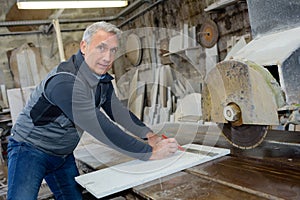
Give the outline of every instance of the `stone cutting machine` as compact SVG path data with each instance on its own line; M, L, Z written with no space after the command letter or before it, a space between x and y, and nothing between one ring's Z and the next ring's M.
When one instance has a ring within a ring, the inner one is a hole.
M300 13L300 0L247 0L252 36L253 40L229 58L219 63L210 71L206 74L203 90L203 97L202 104L204 120L216 122L222 130L224 135L230 143L239 148L246 149L254 148L262 142L266 135L269 127L276 127L288 130L291 124L300 125L300 23L299 19Z

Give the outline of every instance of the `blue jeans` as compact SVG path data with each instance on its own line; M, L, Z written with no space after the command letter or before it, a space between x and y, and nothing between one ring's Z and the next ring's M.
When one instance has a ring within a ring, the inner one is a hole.
M37 149L33 146L24 142L17 142L10 138L8 146L8 185L7 200L36 200L38 195L39 189L43 179L45 179L49 187L57 200L81 200L82 196L80 188L73 177L80 175L79 174L73 154L69 155L66 157L60 157L47 154Z

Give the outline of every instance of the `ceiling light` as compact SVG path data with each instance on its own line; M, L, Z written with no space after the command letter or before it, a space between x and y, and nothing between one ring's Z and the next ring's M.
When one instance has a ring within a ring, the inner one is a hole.
M64 8L62 9L73 8L98 8L117 7L123 7L128 5L128 1L126 0L76 0L61 0L63 1L57 0L17 0L17 5L19 9L59 9Z

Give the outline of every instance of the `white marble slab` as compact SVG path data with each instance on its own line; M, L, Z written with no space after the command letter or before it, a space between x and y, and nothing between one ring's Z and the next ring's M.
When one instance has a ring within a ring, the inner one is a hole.
M165 159L152 161L145 161L135 160L127 162L93 172L75 177L76 181L88 191L96 197L100 198L125 190L150 181L172 174L177 172L200 164L226 155L230 153L230 149L219 148L192 144L184 145L185 148L192 149L194 153L179 151L173 156Z
M76 159L94 169L94 170L98 170L129 161L133 159L117 151L110 148L106 145L102 143L89 134L85 132L84 132L79 143L74 151L74 155Z
M31 87L18 88L8 89L7 92L8 100L10 107L10 111L12 119L12 123L14 124L19 114L22 110L25 105L31 94L34 89L34 86L29 86Z

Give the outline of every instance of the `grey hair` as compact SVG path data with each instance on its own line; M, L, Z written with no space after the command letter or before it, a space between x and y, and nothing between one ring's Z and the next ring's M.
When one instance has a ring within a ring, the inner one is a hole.
M84 32L82 39L82 40L87 42L89 45L90 39L91 41L92 36L100 30L102 30L106 32L109 32L115 34L119 37L121 35L122 31L114 25L110 23L108 23L104 21L100 21L100 22L93 23L92 25L88 26Z

